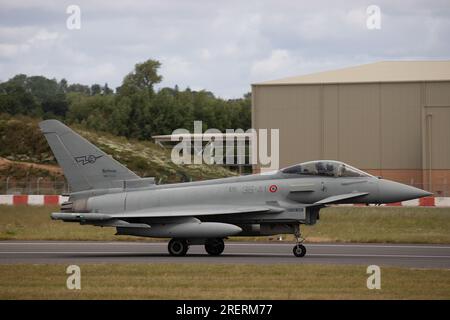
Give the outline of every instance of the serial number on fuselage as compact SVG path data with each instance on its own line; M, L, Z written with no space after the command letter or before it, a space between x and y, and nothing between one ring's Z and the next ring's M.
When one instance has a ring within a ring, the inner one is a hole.
M228 189L229 192L233 192L250 193L263 193L268 191L268 187L264 186L252 186L248 185L250 186L243 186L239 188L235 186L230 186Z

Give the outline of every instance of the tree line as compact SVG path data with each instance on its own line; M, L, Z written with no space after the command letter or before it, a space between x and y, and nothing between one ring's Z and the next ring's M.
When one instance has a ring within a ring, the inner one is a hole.
M161 62L151 59L141 63L136 64L134 70L124 77L121 86L113 90L109 88L107 82L103 85L95 84L89 86L75 83L70 85L65 78L61 80L49 79L43 76L28 76L24 74L17 75L7 81L0 83L0 113L5 113L13 115L26 115L45 119L52 118L57 118L69 124L77 123L98 131L105 131L113 134L140 139L149 139L152 135L161 134L170 134L174 129L185 128L192 131L194 119L203 121L204 130L211 128L216 128L220 130L240 128L245 130L251 127L251 98L249 93L238 99L231 99L227 100L216 97L209 91L194 91L188 88L180 90L177 85L173 88L165 87L155 91L155 85L162 81L162 76L158 74L158 70L161 66Z

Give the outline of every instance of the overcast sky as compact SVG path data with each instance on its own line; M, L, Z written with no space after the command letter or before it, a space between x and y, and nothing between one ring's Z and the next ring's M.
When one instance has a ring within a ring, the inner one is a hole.
M163 86L188 86L196 90L207 89L224 98L239 97L249 90L252 83L382 60L415 59L450 59L450 0L406 1L278 1L180 1L114 1L44 0L0 0L0 82L18 74L39 75L86 84L107 82L113 88L119 85L125 75L133 69L134 64L151 58L162 61ZM65 24L69 16L65 10L73 3L81 8L81 29L69 30ZM368 16L366 10L369 5L377 5L381 10L381 29L369 30L366 24Z

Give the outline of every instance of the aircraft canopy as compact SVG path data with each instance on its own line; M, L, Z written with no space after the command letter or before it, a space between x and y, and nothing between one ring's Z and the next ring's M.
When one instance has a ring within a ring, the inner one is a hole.
M311 176L317 176L340 177L373 177L367 173L342 162L329 160L318 160L314 161L306 162L285 168L280 171L287 174L295 174Z

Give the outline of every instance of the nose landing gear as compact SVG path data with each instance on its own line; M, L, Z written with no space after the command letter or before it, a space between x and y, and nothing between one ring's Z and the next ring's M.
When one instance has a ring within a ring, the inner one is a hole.
M301 237L300 226L298 225L296 225L294 231L294 235L296 239L296 244L293 249L293 254L297 257L304 257L306 253L306 248L302 243L304 242L304 238Z

